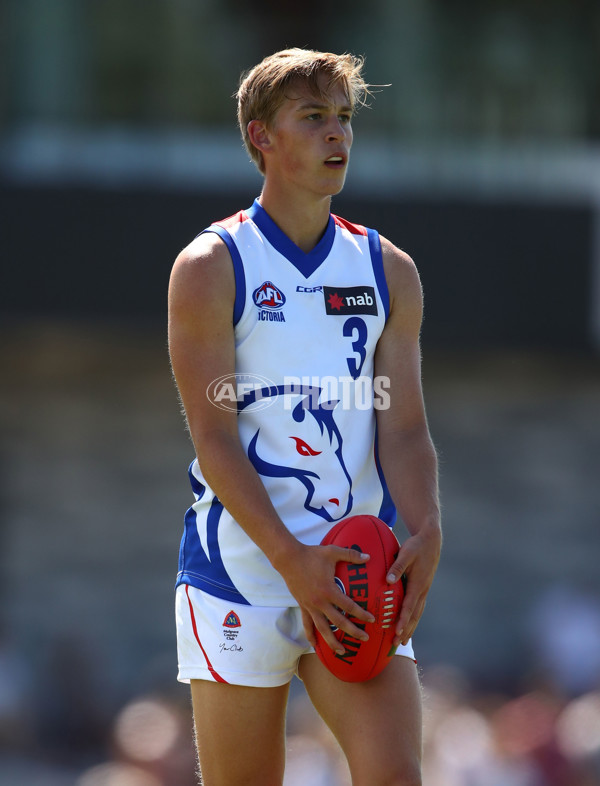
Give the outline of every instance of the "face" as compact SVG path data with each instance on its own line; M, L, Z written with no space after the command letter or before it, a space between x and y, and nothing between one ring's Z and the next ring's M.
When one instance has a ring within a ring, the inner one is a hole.
M268 146L263 151L267 178L279 178L285 183L321 196L329 196L339 193L344 184L353 137L351 123L352 111L346 95L341 86L334 87L322 98L315 95L303 84L290 88L289 94L277 113L271 127L267 130Z

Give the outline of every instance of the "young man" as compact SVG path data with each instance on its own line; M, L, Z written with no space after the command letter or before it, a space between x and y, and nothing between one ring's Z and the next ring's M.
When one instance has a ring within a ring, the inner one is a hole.
M421 391L419 338L422 310L421 286L412 259L375 232L330 215L331 197L343 188L352 142L351 114L368 94L359 58L294 49L269 56L242 79L238 94L238 117L246 146L265 178L261 195L250 208L214 224L181 252L173 268L169 296L169 335L171 360L197 456L189 471L196 502L187 513L180 554L177 595L179 679L191 683L199 760L204 786L274 786L282 783L285 757L285 714L290 679L297 672L319 713L336 736L348 760L354 786L412 785L420 783L421 727L420 690L411 642L436 570L441 544L435 451L429 435ZM407 592L396 627L397 655L377 677L365 683L344 683L328 672L313 652L316 628L332 648L340 650L329 623L358 638L369 636L346 616L368 623L371 616L337 588L333 577L337 561L362 563L369 555L318 543L337 520L360 513L376 514L392 526L398 510L409 532L387 581L407 580ZM383 393L364 402L364 387Z

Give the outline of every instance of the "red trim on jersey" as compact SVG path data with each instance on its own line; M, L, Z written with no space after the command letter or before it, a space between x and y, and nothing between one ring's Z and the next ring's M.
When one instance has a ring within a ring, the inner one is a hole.
M189 585L185 584L185 589L188 600L191 618L192 626L195 637L207 663L209 671L217 682L226 683L228 682L220 676L214 669L200 641L191 600L189 596Z
M353 234L367 236L367 230L364 226L352 223L334 214L331 214L336 224L341 227L346 229Z
M239 223L242 223L248 219L248 217L243 209L241 211L226 218L218 221L212 223L227 229Z

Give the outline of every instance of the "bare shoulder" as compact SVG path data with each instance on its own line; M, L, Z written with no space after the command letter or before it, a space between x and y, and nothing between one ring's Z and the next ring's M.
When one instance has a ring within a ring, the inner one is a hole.
M422 315L423 299L421 283L416 265L411 257L384 237L381 237L381 244L384 270L390 296L390 312L396 319L401 318L420 326Z
M179 253L174 263L171 275L171 280L181 281L188 285L207 283L226 283L228 279L233 283L233 273L230 253L224 241L214 232L205 232L197 237Z
M207 232L200 235L181 251L174 262L171 274L169 288L169 305L171 310L183 307L192 300L197 307L221 306L225 301L233 301L235 294L235 282L231 257L226 245L216 233Z

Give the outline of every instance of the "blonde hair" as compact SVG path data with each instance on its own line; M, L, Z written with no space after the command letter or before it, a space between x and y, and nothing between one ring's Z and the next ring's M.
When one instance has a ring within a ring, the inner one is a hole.
M304 83L312 93L322 99L326 97L320 83L321 76L325 77L328 91L340 83L352 110L365 104L370 93L369 86L362 77L364 58L348 54L339 55L298 48L292 48L280 51L268 57L249 71L242 74L239 88L236 95L238 103L238 122L246 148L260 172L264 174L264 164L262 154L251 142L247 128L251 120L259 120L269 126L286 97L287 88L294 82Z

